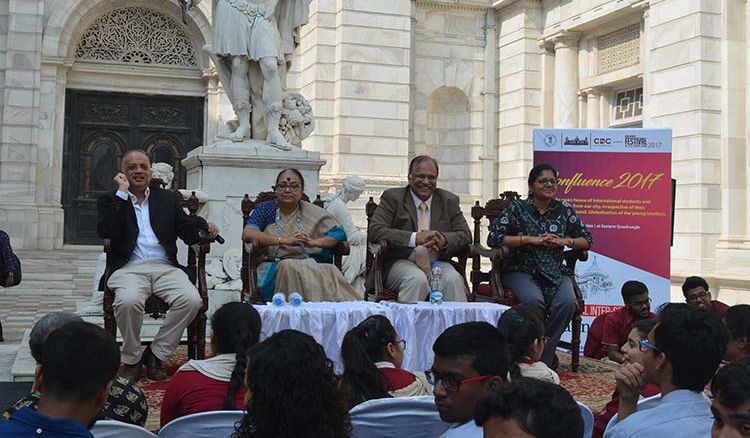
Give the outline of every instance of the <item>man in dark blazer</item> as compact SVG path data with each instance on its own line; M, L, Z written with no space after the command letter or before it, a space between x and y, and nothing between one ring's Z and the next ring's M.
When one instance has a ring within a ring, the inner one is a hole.
M132 150L122 157L122 171L113 178L119 189L98 199L98 233L101 238L111 239L112 272L106 285L116 294L113 305L116 322L123 338L121 357L124 365L120 374L139 380L142 364L146 365L148 378L161 381L166 378L162 365L174 352L183 332L203 305L200 295L178 263L176 241L179 236L188 245L199 242L201 230L212 238L219 234L216 226L199 217L192 218L185 213L175 193L158 188L148 188L152 177L149 157L142 150ZM142 352L140 337L145 301L153 293L171 306L161 327L150 346Z
M424 300L430 292L427 274L415 264L415 248L421 246L430 249L432 259L448 260L471 243L471 233L459 205L459 198L451 192L437 188L438 164L434 158L423 155L414 158L409 165L408 186L386 190L382 196L370 224L369 234L372 244L384 239L388 244L388 252L384 264L385 288L397 290L401 301L413 301ZM467 288L463 278L450 263L442 263L441 285L445 300L466 301ZM373 279L368 278L371 285Z

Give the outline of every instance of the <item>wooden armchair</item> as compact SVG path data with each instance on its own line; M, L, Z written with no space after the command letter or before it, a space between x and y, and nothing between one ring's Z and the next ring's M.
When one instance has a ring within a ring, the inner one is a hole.
M487 227L492 224L510 202L521 197L517 192L507 191L500 194L498 198L490 200L483 207L478 200L472 208L471 213L474 223L473 243L471 248L472 264L471 277L472 289L472 299L477 300L487 300L512 306L518 303L510 290L506 291L503 287L501 280L501 274L503 263L509 252L508 247L486 248L481 244L482 234L482 219L487 219ZM560 341L559 346L570 349L572 358L571 367L574 372L578 371L580 359L582 315L585 305L582 292L573 275L573 286L577 302L577 308L571 323L571 342ZM588 251L569 250L564 252L564 259L568 268L574 273L577 261L586 261L588 257ZM481 268L481 257L489 258L491 262L491 268L489 272L483 272Z
M367 220L368 232L367 245L368 243L368 250L366 256L366 270L368 277L372 275L374 279L374 290L365 290L364 297L365 302L370 299L376 302L384 300L393 301L398 301L398 291L387 289L384 285L385 279L383 275L383 265L385 257L388 251L388 243L383 239L376 244L372 244L369 237L369 233L371 221L378 204L374 201L373 197L370 197L365 207ZM470 254L470 249L468 246L466 250L455 256L458 271L466 283L466 273L467 261ZM471 300L471 295L467 294L467 299Z
M205 359L205 345L208 301L205 271L206 256L210 251L211 240L207 239L188 248L187 264L188 278L196 287L203 301L203 305L192 322L187 326L187 337L188 355L190 359ZM114 292L107 287L107 282L112 272L111 265L111 239L103 239L104 251L106 255L106 265L103 282L104 286L103 309L104 327L114 338L117 328L113 308ZM144 313L154 318L160 318L164 316L169 308L166 302L152 294L145 302ZM189 199L185 199L177 192L181 199L182 206L188 209L190 216L195 216L200 204L194 191ZM161 182L157 179L153 179L152 186Z
M248 301L253 304L264 304L261 294L258 282L257 269L259 265L267 260L261 258L259 254L261 248L256 240L252 240L248 242L244 242L244 250L242 253L242 263L241 278L242 282L241 301L246 302ZM243 229L256 205L260 203L272 200L276 198L275 192L270 191L259 193L255 200L251 200L246 193L241 203L241 209L243 217L242 224ZM350 249L348 242L340 242L337 246L333 248L334 264L341 271L343 256L349 255ZM316 200L311 203L319 207L324 208L324 204L319 195L317 195ZM309 197L303 192L302 200L309 202Z

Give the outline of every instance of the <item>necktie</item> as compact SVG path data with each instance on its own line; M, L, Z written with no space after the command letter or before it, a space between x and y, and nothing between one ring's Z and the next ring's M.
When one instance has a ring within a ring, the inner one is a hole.
M419 216L418 231L425 231L430 229L430 223L427 203L425 202L423 200L419 206L420 215Z

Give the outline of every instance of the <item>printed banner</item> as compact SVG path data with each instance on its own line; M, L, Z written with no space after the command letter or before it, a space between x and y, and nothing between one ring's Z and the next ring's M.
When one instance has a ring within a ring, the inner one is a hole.
M622 307L621 286L627 280L639 280L647 285L652 302L652 312L670 299L670 255L672 206L671 157L672 132L668 129L624 129L597 130L535 129L534 134L534 164L548 163L559 171L557 198L571 203L592 234L594 242L587 261L577 263L576 279L583 292L585 301L581 349L584 345L589 326L595 317ZM569 329L562 338L570 340Z

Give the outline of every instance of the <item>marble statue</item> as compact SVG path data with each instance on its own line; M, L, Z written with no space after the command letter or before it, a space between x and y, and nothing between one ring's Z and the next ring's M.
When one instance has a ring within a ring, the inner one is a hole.
M354 287L358 293L364 293L365 288L367 239L366 234L355 225L346 204L358 200L365 188L365 183L363 179L357 176L349 176L344 179L341 190L334 194L323 196L324 206L337 220L344 228L350 248L350 254L343 259L342 266L343 275Z
M299 28L308 22L310 0L213 0L213 43L204 47L214 64L219 78L238 118L236 127L230 135L230 140L239 141L250 139L266 140L271 145L283 150L291 149L290 143L280 129L285 95L286 77L299 36ZM188 7L193 7L202 0L188 0Z
M152 179L159 179L162 183L162 188L170 188L174 177L173 167L170 164L162 162L152 163L151 169L152 173Z

